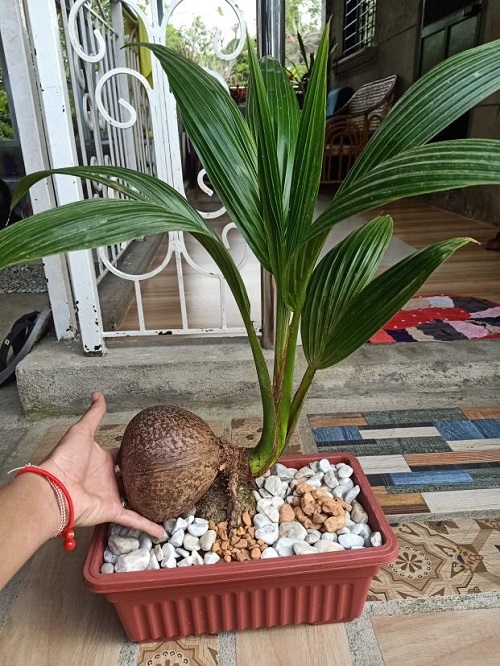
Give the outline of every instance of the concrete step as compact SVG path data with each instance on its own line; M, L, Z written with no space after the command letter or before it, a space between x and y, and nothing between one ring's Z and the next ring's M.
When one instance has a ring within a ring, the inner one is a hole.
M111 411L140 409L155 403L173 403L214 413L232 406L237 413L259 413L259 391L250 350L245 339L182 339L119 340L108 343L108 353L102 357L84 357L79 342L59 342L46 337L17 368L17 377L19 394L25 414L35 416L77 414L87 407L90 393L98 389L105 394ZM500 393L500 340L437 342L382 345L366 345L337 366L317 373L309 394L306 411L355 411L364 409L442 406L449 403L476 405L497 404ZM298 356L296 376L300 378L307 364L300 349ZM265 352L270 367L273 353Z

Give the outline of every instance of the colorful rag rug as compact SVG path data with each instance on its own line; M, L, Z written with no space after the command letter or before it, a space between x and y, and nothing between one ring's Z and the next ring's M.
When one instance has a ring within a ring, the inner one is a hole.
M371 344L404 342L449 341L500 338L500 305L487 300L471 297L443 295L415 297L376 334L370 340Z

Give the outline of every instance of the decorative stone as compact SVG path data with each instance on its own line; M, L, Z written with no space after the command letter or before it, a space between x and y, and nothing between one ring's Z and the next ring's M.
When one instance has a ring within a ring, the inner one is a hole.
M189 556L183 559L178 562L177 566L180 567L192 566L193 562L192 560L192 556Z
M150 550L153 548L153 544L151 538L147 535L143 534L145 535L142 535L139 541L139 548L141 549L145 549Z
M328 459L323 459L319 461L318 465L319 471L323 472L321 473L326 473L331 470L331 464Z
M338 498L342 497L344 492L346 492L343 490L343 486L338 485L332 489L332 494L334 498Z
M331 516L324 521L323 527L326 532L333 533L337 532L337 530L345 528L345 518L342 514L342 516Z
M311 545L313 545L320 540L320 537L315 534L307 534L304 540L305 540L305 542Z
M160 565L153 551L150 552L150 557L148 565L146 568L148 570L156 570L160 569Z
M315 473L318 471L319 467L319 463L318 461L314 461L309 464L309 468Z
M260 496L263 498L272 498L273 496L270 492L263 487L259 491Z
M266 508L273 505L271 500L275 498L262 498L257 502L256 506L257 512L263 513Z
M119 556L115 565L115 570L117 573L146 570L150 561L150 552L144 549L136 549L136 550L122 554ZM137 539L134 540L138 543Z
M370 538L370 542L373 547L378 547L382 545L382 540L381 533L377 531L373 532Z
M340 468L337 469L337 475L339 479L352 477L353 472L353 468L347 464L343 464Z
M303 541L296 541L293 546L294 552L296 555L317 554L318 552L316 548Z
M280 509L279 516L280 523L287 522L293 522L295 519L295 514L293 508L288 504L284 504Z
M177 548L175 549L176 557L178 557L185 558L191 555L191 552L186 550L183 548Z
M261 498L260 491L256 490L253 490L252 493L254 497L254 499L258 502Z
M199 550L200 546L200 538L189 533L185 535L183 542L183 548L188 551Z
M338 541L344 548L348 549L354 546L364 546L364 540L361 536L350 533L346 534L338 535Z
M175 529L176 521L177 520L173 518L167 520L163 522L163 526L168 535L172 535Z
M290 480L294 478L295 472L296 470L288 468L286 466L276 462L274 469L274 474L282 480Z
M154 546L154 552L156 559L160 562L163 560L164 556L163 550L161 545L159 544L158 544Z
M210 551L216 539L217 533L213 530L208 530L200 539L200 544L201 548L205 551Z
M110 525L109 532L109 536L120 536L120 534L122 527L119 525L113 523L113 524Z
M291 556L294 554L293 546L296 540L290 538L284 537L280 537L274 546L275 551L277 552L280 557L284 557Z
M162 536L158 538L156 537L151 537L151 540L153 544L161 544L168 540L168 535L166 531L164 529L164 532Z
M314 473L312 469L307 466L301 468L297 471L295 475L295 479L300 480L298 479L308 478L314 476Z
M263 551L261 555L261 559L267 559L279 557L279 556L275 549L271 547L269 547Z
M272 523L271 519L266 515L262 513L257 513L253 518L253 522L256 528L261 528L265 526L273 524Z
M278 496L276 496L271 499L271 505L276 508L279 509L284 503L284 499ZM288 495L288 491L287 489L287 493Z
M107 574L114 573L114 568L113 564L106 562L104 562L101 567L100 572L103 574Z
M277 508L273 506L269 506L271 507L267 507L264 511L264 513L273 523L277 523L279 522L280 514Z
M259 477L255 479L255 483L258 488L262 488L264 484L265 480L263 477Z
M188 525L187 529L190 534L194 536L199 537L203 536L208 530L208 520L200 518L194 518L193 522Z
M172 533L174 533L179 530L182 529L182 530L186 530L188 523L184 518L179 517L176 521L175 525L172 531Z
M286 481L282 481L281 490L278 494L278 497L284 500L284 498L288 495L289 491L289 486L287 482Z
M104 561L107 563L115 564L118 557L119 556L111 552L111 551L107 546L104 551Z
M275 496L280 494L282 487L282 483L281 479L277 476L269 476L264 483L264 487L271 495Z
M300 523L296 521L291 521L287 522L283 522L279 527L279 537L285 537L296 540L304 540L307 534L307 530Z
M142 534L141 530L134 528L130 528L122 527L121 531L120 532L120 536L122 536L132 538L139 539Z
M211 552L206 552L203 559L205 565L216 564L220 561L220 557L217 553Z
M356 498L360 491L360 489L359 485L355 485L352 489L348 491L349 492L345 495L344 499L347 504L349 504Z
M332 552L337 551L344 550L343 546L338 543L332 541L324 540L319 540L315 545L316 550L321 553L328 552Z
M278 539L280 535L280 529L278 528L278 524L272 523L274 524L266 525L256 530L255 535L256 540L262 539L266 544L271 545L275 543Z
M183 544L185 533L184 535L184 530L180 529L174 531L173 536L169 539L169 543L176 548L182 546Z
M351 519L356 523L368 523L368 515L362 506L357 500L353 500L352 503L351 515Z
M337 535L334 533L323 533L321 536L321 540L324 540L333 542L337 542Z
M161 568L175 568L177 565L176 558L174 557L167 557L169 558L164 558L161 563Z
M139 549L139 540L136 538L117 536L110 536L108 540L108 546L111 552L116 555L121 555L135 551Z
M168 543L162 546L163 556L164 559L168 558L173 557L175 558L177 554L175 549L173 545Z
M199 566L204 564L204 561L200 554L196 551L192 551L192 564L195 566Z
M354 488L354 483L352 479L348 477L346 478L340 478L339 480L339 484L342 488L344 492L344 493L351 489L353 486Z
M336 532L338 536L351 533L350 532L350 530L346 527L345 527L338 529Z
M322 473L321 475L314 475L314 476L307 479L307 483L311 486L315 488L320 488L322 484L323 477Z

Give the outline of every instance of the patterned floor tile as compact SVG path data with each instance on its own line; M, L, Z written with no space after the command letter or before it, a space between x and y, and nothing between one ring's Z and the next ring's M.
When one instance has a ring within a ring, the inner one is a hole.
M480 439L466 440L450 441L449 444L450 449L454 451L473 451L494 449L500 446L500 438L489 438L487 439Z
M388 410L373 412L364 412L363 414L368 425L376 426L390 423L394 426L399 425L403 426L409 423L413 424L423 422L427 423L436 420L463 420L464 414L460 408L449 408L447 409L441 409L393 410Z
M470 419L473 420L486 419L493 418L500 419L500 407L481 407L479 408L462 408L462 412Z
M404 457L401 455L387 455L385 456L358 456L358 460L366 474L398 472L410 472L411 469Z
M392 515L420 513L425 513L430 511L428 506L422 494L416 493L390 494L384 489L385 492L375 492L378 501L386 515Z
M334 416L326 414L327 415L308 415L309 421L312 428L323 427L327 427L349 425L366 425L366 419L359 413L345 413L341 414L337 414Z
M423 492L422 496L428 505L431 512L436 513L456 512L465 511L500 510L500 489L490 489L460 490L436 492Z
M399 543L399 556L395 562L382 568L373 579L368 600L387 600L475 593L482 592L500 591L500 541L500 519L403 523L393 527Z
M137 662L137 666L217 666L219 662L219 644L217 636L211 636L192 636L174 641L169 641L161 643L146 643L141 645Z
M418 470L421 466L472 464L479 462L500 462L500 448L489 451L482 451L456 452L433 454L407 454L403 456L404 460L408 464L410 468Z
M381 429L360 429L361 439L373 439L377 440L382 439L430 437L438 437L442 434L433 426L425 426L419 427L414 426L410 427L400 427L398 428L388 427Z

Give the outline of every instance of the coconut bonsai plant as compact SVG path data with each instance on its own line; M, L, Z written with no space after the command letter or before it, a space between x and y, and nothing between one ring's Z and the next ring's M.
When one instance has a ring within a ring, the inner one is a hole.
M159 232L181 231L191 233L210 254L226 278L243 319L255 363L262 401L263 425L261 439L253 449L243 451L199 433L204 426L190 417L179 426L181 412L162 413L165 427L178 433L153 457L169 475L162 482L176 502L164 497L161 513L149 514L159 521L193 505L222 470L229 474L234 522L238 520L237 486L240 481L260 476L277 461L290 438L316 372L342 361L370 338L413 296L431 273L470 239L460 238L440 242L413 254L379 275L375 275L392 235L392 218L382 214L352 233L317 262L331 228L347 217L403 197L477 184L500 182L500 141L474 139L429 143L432 138L457 117L500 88L500 41L492 42L450 58L420 79L393 108L352 168L326 210L316 220L312 220L319 186L325 129L326 72L329 44L327 27L320 44L301 111L285 69L273 58L258 59L249 44L250 82L246 120L220 83L191 61L160 45L147 45L162 64L181 112L183 123L218 196L259 262L274 278L276 295L274 368L270 376L250 314L249 300L241 277L225 245L179 192L152 176L113 166L76 167L35 173L23 179L14 198L13 206L34 182L53 174L68 174L94 180L117 192L121 198L83 200L44 212L0 232L0 267L57 253L109 244ZM147 455L134 457L131 471L125 450L121 459L135 503L143 492L140 477L147 466ZM180 471L187 455L202 461L195 483L186 484ZM308 365L304 375L295 383L294 371L299 331Z

